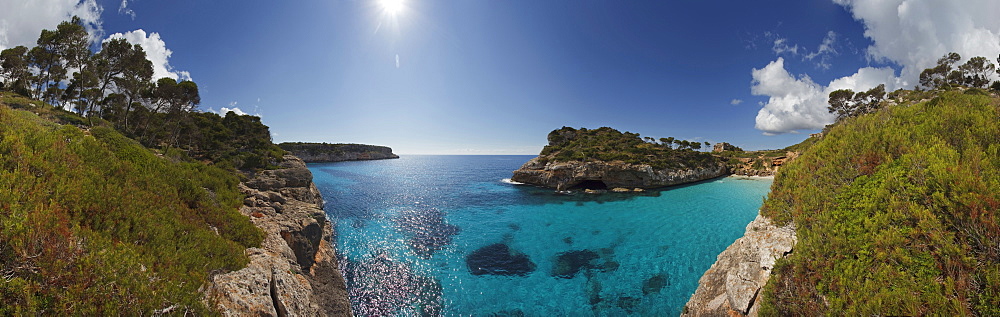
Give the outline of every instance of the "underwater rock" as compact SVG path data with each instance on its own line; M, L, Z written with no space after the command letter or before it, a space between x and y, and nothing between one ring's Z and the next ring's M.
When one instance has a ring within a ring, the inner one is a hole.
M512 249L507 245L502 243L497 243L480 248L473 252L466 257L466 263L470 271L474 275L486 275L484 274L509 276L514 275L523 276L535 271L536 265L526 255L516 250Z
M572 279L579 271L584 269L599 268L592 263L592 261L599 258L598 254L590 250L575 250L557 254L552 271L552 276L562 278Z
M639 298L627 296L623 296L618 298L617 306L629 313L634 313L635 308L638 306L641 300Z
M494 313L489 315L491 317L521 317L525 316L524 312L519 309L512 309L510 310L505 310Z
M658 293L661 289L669 284L666 273L662 273L653 276L643 282L642 291L644 295L648 295L652 293Z
M461 229L457 226L446 223L444 217L444 213L436 209L429 209L427 210L409 210L400 212L400 215L394 218L398 229L405 234L409 236L407 243L412 250L419 256L425 258L431 257L433 253L452 243L452 236L457 235Z

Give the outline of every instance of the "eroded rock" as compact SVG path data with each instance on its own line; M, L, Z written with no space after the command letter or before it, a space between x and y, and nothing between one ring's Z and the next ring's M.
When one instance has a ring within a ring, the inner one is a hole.
M539 157L531 160L514 172L512 180L518 182L537 185L562 190L566 190L582 184L602 183L605 188L656 188L687 183L719 177L728 174L728 167L722 162L704 167L675 169L655 169L649 165L643 164L633 164L617 161L608 162L594 161L545 162L544 158Z
M241 270L214 275L211 282L205 289L205 300L226 315L237 316L255 315L270 316L350 316L351 312L344 280L339 271L339 266L331 240L333 228L322 209L322 199L312 180L312 175L301 160L293 156L285 156L284 161L279 164L284 169L263 171L238 187L247 197L239 211L265 232L265 238L260 248L250 248L246 250L251 263Z
M747 226L745 235L738 239L717 257L717 261L705 273L699 281L699 287L686 305L684 316L706 316L741 315L756 316L759 291L766 283L777 260L791 252L796 242L795 227L791 224L781 227L774 226L768 218L759 215Z

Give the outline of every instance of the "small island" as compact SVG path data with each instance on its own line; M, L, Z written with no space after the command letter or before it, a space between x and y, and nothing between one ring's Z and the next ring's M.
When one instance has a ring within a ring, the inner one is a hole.
M295 142L286 142L278 144L280 148L293 154L308 163L331 162L366 160L396 159L400 157L393 153L391 147L360 144L339 144L317 143Z
M637 133L623 132L607 127L593 129L564 127L548 133L548 145L544 147L539 156L529 161L513 173L512 181L563 190L588 190L592 191L611 190L619 192L629 189L647 189L689 183L728 175L729 169L722 159L707 153L697 151L704 143L668 138L654 139L649 137L643 138Z

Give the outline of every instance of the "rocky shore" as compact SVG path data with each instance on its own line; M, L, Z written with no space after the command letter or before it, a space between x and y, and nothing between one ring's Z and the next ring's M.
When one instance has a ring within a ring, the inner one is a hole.
M400 157L393 153L391 148L383 146L368 145L360 144L338 144L316 143L291 142L278 144L279 147L302 159L305 162L311 163L368 160L395 159Z
M773 156L760 155L759 157L737 158L738 163L731 166L730 168L733 174L744 176L774 176L782 166L797 158L801 154L798 152L788 151L783 154L785 155Z
M724 163L720 163L703 167L680 169L654 169L651 165L619 162L590 161L548 162L541 156L529 161L513 173L512 181L564 190L580 187L590 189L639 188L648 189L694 182L723 176L728 174L728 168Z
M291 155L285 155L279 169L259 172L251 179L238 186L248 196L240 210L267 234L260 248L245 249L250 261L246 268L214 276L211 283L204 290L206 302L220 310L226 316L350 316L351 312L344 279L341 274L332 240L333 228L322 209L323 201L303 160Z
M707 270L699 281L699 286L685 306L682 316L757 316L760 289L766 284L776 261L791 253L796 242L795 226L790 224L782 227L775 226L768 218L759 215L746 228L744 236L738 239L718 256L716 262Z

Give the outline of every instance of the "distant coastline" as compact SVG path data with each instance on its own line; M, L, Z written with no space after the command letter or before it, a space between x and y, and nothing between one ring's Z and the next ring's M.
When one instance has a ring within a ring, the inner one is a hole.
M317 143L295 142L286 142L277 145L282 149L291 153L308 163L333 162L368 160L396 159L400 157L393 153L391 147L360 144L339 144Z

